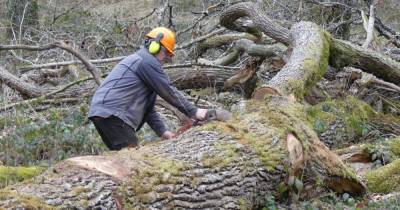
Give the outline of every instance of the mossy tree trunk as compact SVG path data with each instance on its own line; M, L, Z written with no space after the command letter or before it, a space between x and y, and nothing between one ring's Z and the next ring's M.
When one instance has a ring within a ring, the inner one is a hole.
M304 107L299 103L288 101L286 97L274 96L262 101L248 101L244 113L227 122L216 122L192 129L175 140L159 142L145 145L137 149L129 149L103 156L93 156L73 158L59 164L33 180L13 186L0 192L7 195L7 199L0 199L0 207L10 208L10 199L23 205L29 205L26 201L22 201L21 197L31 197L41 201L41 205L56 205L67 208L78 207L103 207L108 209L120 206L129 209L174 209L178 208L187 209L211 208L230 209L255 209L263 206L268 196L282 198L289 193L295 195L299 193L300 197L308 197L326 191L328 187L339 192L362 193L364 189L351 170L322 144L313 130L305 123L306 119Z
M361 194L365 192L365 187L350 168L343 163L337 155L329 150L319 139L307 121L304 106L296 101L320 78L327 66L329 54L329 43L326 36L316 25L303 21L292 28L288 42L293 43L293 53L287 65L267 86L278 95L268 95L257 100L247 101L245 111L227 122L213 122L200 127L196 127L172 141L163 141L142 146L138 149L129 149L103 156L81 157L73 158L59 164L34 180L2 191L8 199L12 198L17 202L27 205L15 192L21 196L32 197L47 205L56 205L67 208L78 207L90 207L141 209L192 209L207 208L230 209L254 209L262 207L270 195L283 198L287 194L302 198L310 197L330 189L339 193L346 192L353 194ZM0 200L0 207L9 207L11 204ZM302 54L301 49L310 49Z

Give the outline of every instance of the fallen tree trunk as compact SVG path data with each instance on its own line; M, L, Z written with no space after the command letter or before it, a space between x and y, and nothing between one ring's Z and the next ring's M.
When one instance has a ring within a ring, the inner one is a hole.
M316 24L310 23L305 23L301 22L300 24L295 24L290 31L292 38L292 42L293 50L289 61L277 75L268 82L267 86L272 88L281 95L289 95L293 93L297 98L302 99L312 86L323 77L328 66L329 48L330 48L329 39L326 35Z
M400 63L395 61L392 59L379 53L352 44L346 41L331 38L332 40L329 62L333 67L342 68L347 66L351 66L372 74L384 80L395 84L400 86Z
M302 192L302 197L323 191L323 187L315 190L316 183L322 181L340 192L362 193L363 189L354 174L319 141L314 132L303 123L303 109L300 104L289 102L284 97L274 97L266 101L249 103L246 113L227 123L212 123L200 128L191 130L174 141L163 141L156 144L145 145L138 149L125 150L111 155L73 158L56 166L34 180L12 187L13 190L0 192L9 196L8 200L20 201L24 197L33 197L48 205L55 205L67 208L96 207L115 208L119 205L129 208L158 209L165 208L169 209L180 208L190 209L199 208L219 208L224 209L255 208L264 206L266 194L278 196L292 190ZM10 204L2 200L0 207L8 208ZM294 179L297 187L290 183L288 179ZM329 168L324 162L329 160ZM296 168L301 164L308 166ZM278 188L283 189L279 193Z
M279 197L289 194L306 198L331 189L339 193L347 192L354 195L365 193L365 187L356 176L354 172L341 161L339 157L328 149L319 139L311 127L307 124L304 106L292 100L290 96L302 87L295 86L289 91L281 91L283 84L271 83L269 88L277 90L283 96L270 96L258 101L254 100L248 101L244 112L228 122L216 122L192 129L175 140L148 144L136 149L128 149L104 156L78 157L62 162L31 182L14 186L10 189L1 191L0 207L9 208L11 204L1 200L5 197L20 205L28 205L22 198L27 197L36 199L40 205L55 205L67 208L80 207L99 208L164 209L182 208L187 209L216 208L221 209L254 209L263 207L269 194ZM289 60L290 66L304 66L306 62L322 63L314 66L322 72L328 61L328 56L308 57L306 53L302 56L293 54L297 64ZM301 23L295 26L291 32L297 43L304 38L293 35L301 29L312 31L318 34L317 27L310 23ZM320 34L302 44L294 45L308 47L312 45L311 40L325 40ZM310 81L314 74L306 73L299 76L297 80ZM323 52L326 45L315 46L315 52Z
M178 69L180 68L172 69L167 69L166 72L170 78L171 82L179 89L191 89L195 88L218 87L222 87L224 82L238 72L234 70L223 69L195 67L196 68L190 68Z
M400 83L400 63L397 62L388 57L384 56L380 53L357 46L345 41L332 38L330 38L331 45L329 59L329 64L335 67L341 68L347 66L351 66L359 68L384 80L399 85ZM262 10L253 3L249 2L236 4L230 7L221 15L220 20L221 25L233 30L237 28L235 21L240 18L245 17L249 17L259 28L263 32L270 37L287 45L291 44L289 33L289 30L272 21Z
M13 89L17 91L24 97L28 98L37 97L43 94L44 92L45 91L40 88L39 88L21 80L21 79L16 77L16 76L9 72L7 70L0 66L0 81L5 83L8 86Z

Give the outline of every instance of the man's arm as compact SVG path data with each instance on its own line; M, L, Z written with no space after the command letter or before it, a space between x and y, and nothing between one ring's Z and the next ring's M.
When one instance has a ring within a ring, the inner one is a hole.
M147 115L145 120L148 125L154 130L157 135L161 137L167 130L166 126L165 125L162 121L160 116L153 108Z
M172 86L168 77L162 70L160 67L142 61L139 68L138 67L137 73L140 79L150 88L154 91L161 97L180 111L192 119L196 116L197 108L189 102L187 100L176 88Z

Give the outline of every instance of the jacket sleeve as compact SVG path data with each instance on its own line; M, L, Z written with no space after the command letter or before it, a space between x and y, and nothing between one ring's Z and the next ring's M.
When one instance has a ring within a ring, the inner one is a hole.
M167 131L166 127L162 121L159 114L153 109L147 114L147 115L145 120L148 125L154 130L157 135L161 137L164 132Z
M174 87L172 85L167 75L163 71L160 66L142 61L138 69L137 68L137 73L140 79L150 88L166 101L175 107L187 116L191 118L195 116L197 108L193 105Z

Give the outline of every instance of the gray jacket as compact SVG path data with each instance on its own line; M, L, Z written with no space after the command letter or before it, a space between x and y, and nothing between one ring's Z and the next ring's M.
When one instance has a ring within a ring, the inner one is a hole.
M119 118L136 130L140 129L144 122L147 122L154 131L160 136L167 130L159 115L154 108L157 94L180 111L190 117L194 117L197 110L197 108L185 99L185 98L171 83L169 78L164 72L162 68L162 64L143 47L137 52L127 57L118 63L98 88L93 96L89 112L89 118L94 116L105 117L113 115Z

